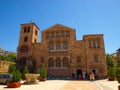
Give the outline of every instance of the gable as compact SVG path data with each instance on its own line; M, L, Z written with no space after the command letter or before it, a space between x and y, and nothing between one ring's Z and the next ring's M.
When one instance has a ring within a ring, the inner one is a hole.
M74 29L60 24L56 24L42 31L44 32L51 31L49 32L54 31L65 31L63 30L67 31L76 30Z

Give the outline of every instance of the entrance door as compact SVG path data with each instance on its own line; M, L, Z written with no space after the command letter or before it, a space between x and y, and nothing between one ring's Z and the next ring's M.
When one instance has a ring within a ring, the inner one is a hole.
M91 71L95 74L96 74L96 70L94 69Z
M36 61L30 60L28 66L29 72L32 73L36 73L37 72L36 68L37 64Z
M82 69L77 69L77 79L83 80L82 79L83 76L82 75Z

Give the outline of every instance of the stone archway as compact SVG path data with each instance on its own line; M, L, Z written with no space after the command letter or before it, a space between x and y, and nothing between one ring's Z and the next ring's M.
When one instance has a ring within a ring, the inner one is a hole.
M27 66L30 74L31 73L37 73L37 62L31 57L33 56L29 56L27 59Z
M81 81L83 76L82 73L82 69L78 69L76 70L77 78L77 79L81 79Z
M96 74L96 70L94 69L93 68L92 73Z
M34 60L29 60L28 63L28 67L29 73L37 73L37 67L36 69L37 65L37 62Z

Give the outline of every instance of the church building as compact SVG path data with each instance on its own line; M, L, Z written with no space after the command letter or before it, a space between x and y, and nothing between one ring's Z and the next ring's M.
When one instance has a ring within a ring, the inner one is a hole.
M35 23L24 23L26 24L21 24L20 34L18 48L18 55L17 59L21 66L27 66L30 72L33 73L38 73L40 69L40 67L43 63L46 66L47 70L48 76L53 77L69 77L74 76L75 78L79 78L79 75L82 79L85 74L85 73L89 73L93 72L96 75L100 77L102 77L106 76L107 72L106 58L105 55L104 39L104 35L102 34L91 34L83 35L83 36L82 40L77 40L76 37L76 30L73 28L59 24L56 24L46 29L41 32L41 42L38 42L39 28Z

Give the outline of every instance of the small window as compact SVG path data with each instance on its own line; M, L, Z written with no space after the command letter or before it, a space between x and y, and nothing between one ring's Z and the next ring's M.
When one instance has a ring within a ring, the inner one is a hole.
M61 36L64 37L65 35L64 31L63 33L62 31Z
M62 63L63 63L63 67L68 67L68 58L66 57L64 57Z
M27 32L27 28L25 26L24 31L25 34Z
M35 31L35 35L37 36L38 35L38 31L36 29Z
M46 37L47 38L49 38L49 34L47 32Z
M61 67L61 59L60 58L56 58L55 63L56 68L57 67Z
M53 58L49 58L48 61L48 67L51 67L49 68L54 67L54 62Z
M96 54L94 57L94 62L98 62L98 56Z
M70 33L68 32L66 32L66 37L69 37L70 35Z
M37 41L35 38L34 40L35 44Z
M56 37L59 37L59 33L57 31L56 33Z
M67 50L68 48L68 43L67 42L63 42L62 44L62 48L63 50Z
M28 40L28 38L26 36L24 39L24 42L27 42Z
M90 40L89 43L89 47L92 48L100 48L100 41L98 40Z
M79 57L77 57L77 61L78 63L81 62L81 58Z
M54 50L54 43L53 42L49 42L49 50Z
M30 27L28 27L28 32L30 32Z
M97 41L96 44L97 44L97 48L100 48L100 41Z
M94 47L94 41L90 40L89 43L89 47L92 48Z
M56 45L56 50L61 50L61 43L57 42Z
M51 38L54 37L54 33L52 31L51 36Z

